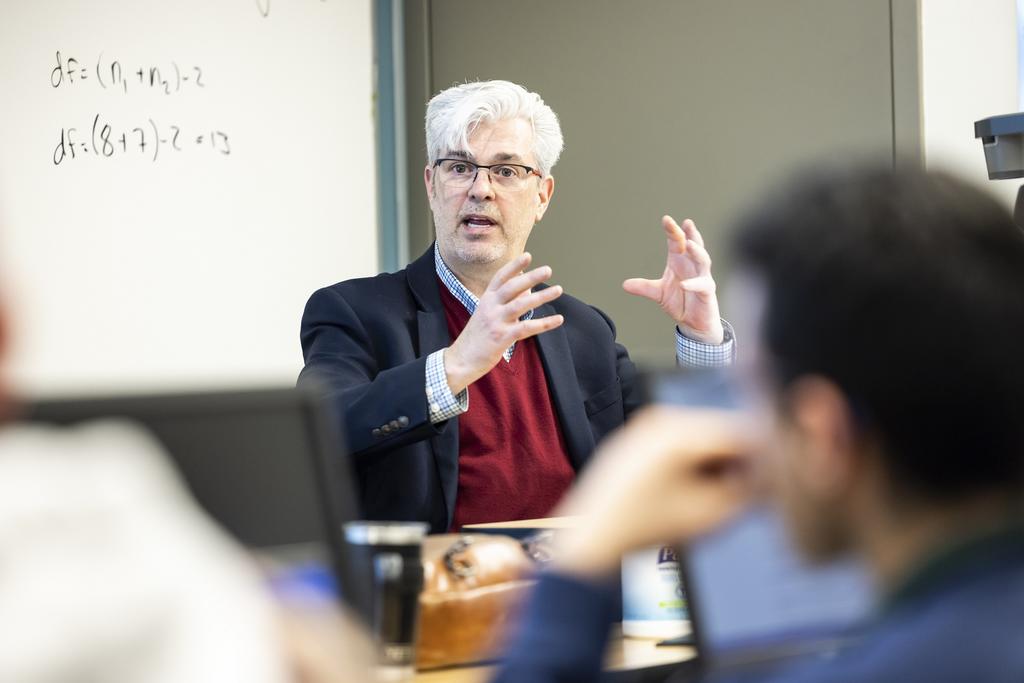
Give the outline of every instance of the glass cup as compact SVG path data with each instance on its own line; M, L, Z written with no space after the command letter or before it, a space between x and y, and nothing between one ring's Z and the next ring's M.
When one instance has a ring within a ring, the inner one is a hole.
M356 521L345 524L344 531L355 570L369 590L354 596L353 603L371 629L377 653L379 680L408 680L414 675L419 598L423 585L422 544L429 527L425 523Z

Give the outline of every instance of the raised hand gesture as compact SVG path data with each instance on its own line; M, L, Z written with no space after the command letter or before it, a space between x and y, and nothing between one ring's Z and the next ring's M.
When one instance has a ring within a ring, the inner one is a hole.
M623 288L629 293L655 301L676 323L683 334L692 339L710 344L721 344L725 336L720 317L715 282L711 274L711 258L704 246L703 238L692 220L686 219L680 227L671 216L665 215L661 220L667 239L667 263L663 274L660 279L629 278L623 284Z
M559 327L565 320L560 314L527 320L518 319L528 311L558 298L562 293L562 287L557 285L534 291L533 287L549 279L553 275L550 267L542 266L523 273L533 257L528 253L524 253L497 271L480 299L475 311L459 336L445 351L444 360L448 383L454 395L484 375L501 359L504 352L513 343Z

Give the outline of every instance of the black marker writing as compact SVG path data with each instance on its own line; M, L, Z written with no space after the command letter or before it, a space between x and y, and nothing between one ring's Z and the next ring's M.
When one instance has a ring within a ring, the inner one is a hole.
M82 82L90 80L95 81L103 90L116 90L126 94L132 91L156 91L167 95L176 94L187 88L206 88L203 67L196 65L181 65L176 60L159 66L152 64L129 68L119 60L107 58L102 52L90 66L75 57L64 57L60 51L56 51L56 65L49 74L52 88L73 87Z
M256 6L262 17L266 18L269 16L270 10L271 0L255 0ZM326 2L326 0L319 0L322 2Z
M156 162L161 153L177 153L198 149L205 149L223 156L231 155L230 137L226 132L214 129L186 133L181 126L175 125L160 126L151 118L137 126L119 129L103 119L100 114L95 114L88 129L74 127L62 128L52 158L53 164L58 166L66 161L88 157L101 158L125 157L131 154L140 154Z

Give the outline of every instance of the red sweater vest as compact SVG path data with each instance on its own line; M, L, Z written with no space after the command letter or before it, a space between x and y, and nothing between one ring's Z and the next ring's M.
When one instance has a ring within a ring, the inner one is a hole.
M568 457L563 436L548 390L547 382L535 338L517 342L511 363L501 359L489 373L471 385L469 410L458 417L459 431L459 467L458 486L452 530L457 530L466 524L547 517L572 482L575 474ZM451 338L455 340L469 320L470 314L439 279L439 287Z

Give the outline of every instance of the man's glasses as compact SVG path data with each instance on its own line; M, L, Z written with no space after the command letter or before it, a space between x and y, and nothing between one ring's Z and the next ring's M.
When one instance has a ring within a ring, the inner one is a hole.
M481 169L485 170L488 174L490 182L505 189L516 190L524 188L530 176L535 175L541 178L541 173L534 168L520 164L504 163L488 165L481 165L461 159L444 158L437 160L433 165L439 169L439 178L442 184L452 188L462 189L470 187L475 181L478 173Z

